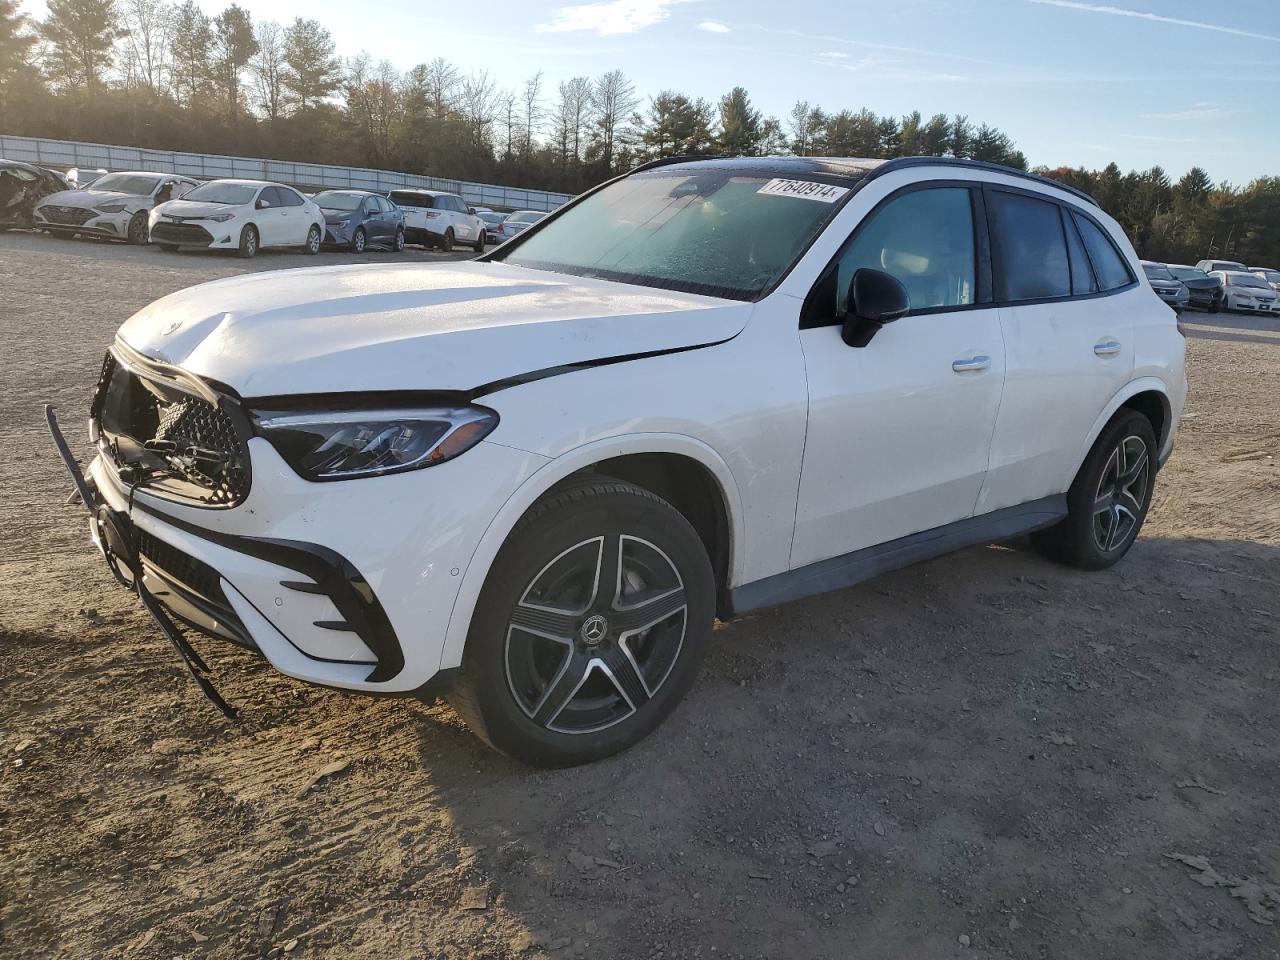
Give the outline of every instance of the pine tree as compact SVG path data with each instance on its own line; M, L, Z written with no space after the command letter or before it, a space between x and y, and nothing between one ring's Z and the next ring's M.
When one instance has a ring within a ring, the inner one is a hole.
M39 24L39 33L49 46L46 66L55 82L62 87L91 91L99 89L112 62L113 45L123 33L114 0L49 0L47 18Z
M721 153L733 156L754 156L758 151L761 136L759 111L753 109L747 91L738 85L720 99L719 106L720 131L717 140L717 148Z
M307 110L333 94L340 86L342 78L340 61L336 55L334 42L329 32L318 21L296 18L285 32L285 66L281 84L300 110Z

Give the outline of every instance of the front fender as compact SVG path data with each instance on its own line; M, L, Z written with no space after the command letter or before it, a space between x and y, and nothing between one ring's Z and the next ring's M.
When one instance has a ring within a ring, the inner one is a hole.
M686 456L704 466L716 480L724 500L729 528L729 560L730 586L740 582L743 556L743 513L739 491L727 464L712 447L692 437L669 433L644 433L605 438L576 447L547 462L518 487L488 525L466 568L450 616L439 667L445 669L460 665L470 625L482 588L497 554L524 513L557 483L574 473L603 460L634 454L663 453Z

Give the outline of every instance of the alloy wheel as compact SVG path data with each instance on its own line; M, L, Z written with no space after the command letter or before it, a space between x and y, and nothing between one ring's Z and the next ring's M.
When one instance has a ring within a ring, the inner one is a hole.
M1130 435L1122 440L1112 452L1104 467L1095 497L1093 513L1093 532L1095 543L1102 552L1107 553L1123 547L1140 524L1148 495L1150 463L1147 446L1141 437Z
M321 238L320 231L318 227L313 226L308 233L307 246L308 253L314 254L319 252L321 244Z
M672 560L652 542L622 534L607 534L579 542L554 558L531 579L509 617L505 647L505 667L508 684L518 706L533 723L557 733L582 734L603 730L632 716L657 694L672 671L684 643L688 611L685 586Z

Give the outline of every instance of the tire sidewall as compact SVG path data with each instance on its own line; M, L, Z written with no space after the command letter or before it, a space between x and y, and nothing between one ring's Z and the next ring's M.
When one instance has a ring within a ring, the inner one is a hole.
M367 237L363 227L358 227L352 237L352 251L358 254L363 253L367 245Z
M1158 467L1158 442L1150 421L1140 413L1130 410L1114 418L1102 431L1081 468L1068 493L1068 535L1075 539L1084 566L1097 569L1109 566L1125 556L1140 532L1150 509ZM1148 471L1143 504L1134 529L1120 547L1105 552L1096 544L1093 533L1094 505L1101 476L1114 450L1121 440L1130 436L1139 436L1147 447Z
M305 247L306 253L314 255L319 253L323 240L323 236L319 227L313 224L309 230Z
M441 249L445 252L451 252L454 245L454 237L452 229L448 229L444 235L441 242Z
M260 239L255 228L252 224L247 224L242 230L239 247L239 252L242 257L247 258L252 258L256 256L260 243ZM252 237L252 243L250 243L250 237Z
M518 527L491 567L469 633L463 668L473 677L476 696L491 742L500 750L527 761L554 766L590 762L629 747L652 732L672 712L691 687L704 657L714 618L714 580L706 552L695 531L681 515L663 501L626 484L602 480L611 492L592 494L536 517L526 528ZM611 532L641 537L659 546L677 568L687 592L686 630L679 657L657 694L632 716L604 730L589 734L562 734L538 726L522 712L511 693L505 667L506 636L510 611L539 570L559 553L591 537Z
M147 232L147 214L143 211L138 211L131 218L127 230L127 243L135 245L145 245L150 241ZM139 235L135 238L135 224L141 224L141 230Z
M396 234L394 244L396 252L403 252L405 248L405 234L403 229L399 229Z

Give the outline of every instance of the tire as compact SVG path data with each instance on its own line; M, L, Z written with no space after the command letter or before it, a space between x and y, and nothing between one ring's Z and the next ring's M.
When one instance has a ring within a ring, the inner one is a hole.
M137 211L129 221L126 238L128 243L132 245L145 245L149 243L148 214L144 211Z
M406 242L405 237L405 233L403 229L398 229L394 239L394 248L395 252L400 253L404 252Z
M454 246L455 238L452 228L448 228L445 233L440 245L441 250L445 253L452 252Z
M363 227L357 227L352 236L350 247L351 252L357 254L364 254L367 243L367 239L365 231Z
M1081 467L1067 495L1068 516L1057 525L1032 535L1033 542L1051 559L1083 570L1100 570L1111 566L1125 555L1138 535L1150 507L1157 469L1157 441L1150 421L1138 411L1123 409L1103 430Z
M321 248L323 237L321 229L318 225L313 224L309 230L306 242L303 249L309 255L315 255L319 253Z
M256 256L259 248L259 238L257 230L251 223L242 228L238 249L238 255L242 258L250 259Z
M486 231L482 229L479 232L477 238L471 248L477 253L484 253L485 247Z
M708 645L714 616L715 582L704 546L688 521L663 499L634 485L601 477L588 477L554 491L530 508L512 532L489 573L470 628L462 667L446 697L472 730L495 749L534 766L559 767L591 762L628 748L649 734L673 711L693 683Z

